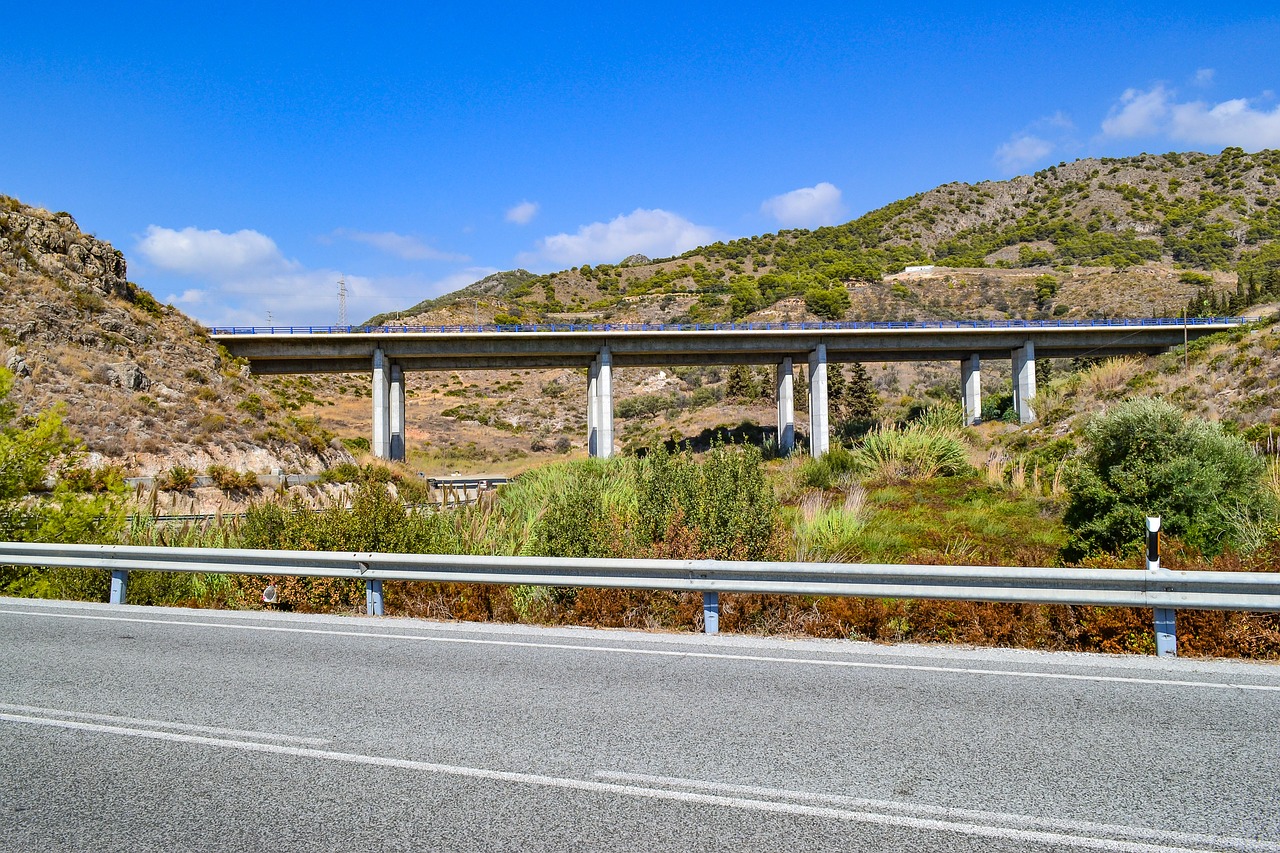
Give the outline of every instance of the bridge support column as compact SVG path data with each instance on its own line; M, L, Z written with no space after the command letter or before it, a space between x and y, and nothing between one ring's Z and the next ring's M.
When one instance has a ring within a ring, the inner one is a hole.
M588 446L589 456L595 458L611 458L613 450L612 363L610 350L605 346L598 357L591 364L588 375Z
M400 365L392 363L390 371L389 428L389 459L404 462L406 455L405 432L405 384L403 371Z
M821 458L829 448L827 365L827 352L825 344L820 344L808 357L809 407L810 453L813 458Z
M611 458L613 454L613 423L612 360L608 345L602 347L598 360L596 432L598 438L596 457L601 458Z
M390 459L390 365L380 348L375 348L373 357L372 422L371 451L376 459Z
M599 366L598 360L593 360L588 369L587 396L587 442L589 457L597 457L598 436L597 429L598 405L598 388Z
M1024 347L1014 350L1012 354L1013 368L1013 389L1014 405L1020 423L1027 424L1035 421L1036 417L1032 404L1036 394L1035 363L1034 343L1028 339Z
M794 376L792 358L787 357L777 366L776 383L778 452L780 456L787 456L794 450L795 438Z
M981 396L981 383L980 358L978 354L974 354L969 359L961 361L963 418L966 425L972 425L980 422L982 405Z

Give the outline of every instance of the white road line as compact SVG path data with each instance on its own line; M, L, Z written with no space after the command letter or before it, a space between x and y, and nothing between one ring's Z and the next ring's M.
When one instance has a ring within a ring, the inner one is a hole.
M330 743L330 739L297 736L268 732L204 726L184 723L125 717L105 714L71 711L59 709L20 705L0 702L0 710L67 718L122 724L128 726L141 726L179 731L198 732L208 734L269 740L318 746Z
M0 712L1 721L164 741L242 751L282 755L369 766L391 768L498 782L712 806L759 812L790 815L1008 840L1016 842L1063 846L1128 853L1214 853L1210 848L1181 848L1067 834L855 810L648 787L443 764L228 739L4 713Z
M565 650L611 654L699 659L710 659L827 667L989 676L1064 681L1146 685L1280 693L1280 685L1275 685L1130 677L910 664L894 664L874 662L710 652L701 652L559 643L411 635L370 631L334 630L153 618L95 615L0 609L0 614L85 620L164 625L295 634L321 635L438 643Z
M594 777L615 782L706 791L729 795L737 795L854 808L933 815L955 820L972 821L987 824L999 824L1044 830L1058 830L1095 836L1117 836L1190 845L1206 845L1260 853L1273 853L1280 850L1280 843L1238 837L1209 835L1085 821L1077 821L895 801L879 800L766 787L721 783L700 780L600 770Z

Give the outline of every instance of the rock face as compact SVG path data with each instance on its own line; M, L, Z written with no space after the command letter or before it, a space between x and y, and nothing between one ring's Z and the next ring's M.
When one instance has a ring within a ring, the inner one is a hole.
M108 381L113 387L122 388L129 391L145 391L151 387L151 382L145 375L138 365L130 363L105 364L105 374Z
M5 368L21 379L31 376L31 371L24 358L18 351L16 347L12 347L6 352L5 359Z
M85 444L89 459L122 467L126 474L148 475L180 464L203 472L212 463L264 473L277 468L291 473L313 473L333 462L351 460L350 454L330 446L327 434L281 408L271 391L243 371L243 365L220 353L203 328L174 308L162 305L128 279L125 257L110 244L81 232L72 216L31 208L0 194L0 364L16 376L10 399L27 415L65 403L64 422Z
M651 259L645 255L637 253L626 257L621 261L621 265L628 266L642 265L651 263Z
M29 208L7 205L8 211L0 207L0 258L13 259L19 271L29 270L41 272L54 277L74 276L104 295L126 296L128 292L126 262L122 253L109 244L82 233L72 217L65 213L50 214Z

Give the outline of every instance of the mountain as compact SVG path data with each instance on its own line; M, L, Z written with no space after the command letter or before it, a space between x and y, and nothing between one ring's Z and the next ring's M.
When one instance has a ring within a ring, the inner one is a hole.
M1004 181L948 184L885 206L843 225L811 230L790 230L701 247L674 258L651 260L642 256L542 275L520 270L496 273L466 288L369 321L413 325L536 322L714 322L728 320L1078 319L1267 312L1280 295L1280 151L1249 153L1230 148L1217 155L1192 153L1081 160ZM505 373L412 374L411 439L421 465L475 470L525 466L534 458L581 444L585 429L581 372L564 370L516 376ZM1193 381L1172 369L1125 365L1055 400L1057 429L1065 429L1073 407L1087 412L1139 387L1170 396L1197 413L1230 419L1257 435L1275 421L1280 398L1267 375L1280 373L1274 326L1254 337L1197 349ZM619 436L628 447L671 436L696 436L719 426L772 422L769 377L721 369L630 370L615 372ZM951 364L867 365L887 417L900 416L925 401L953 398L959 374ZM358 424L367 402L339 400L338 407L312 410L332 430L345 433ZM983 364L989 397L1008 379L1008 364Z
M464 322L463 302L486 319L517 321L568 320L711 322L732 319L923 319L1139 316L1235 308L1280 292L1280 256L1272 245L1280 235L1280 151L1245 152L1231 147L1216 156L1194 153L1080 160L1004 181L946 185L887 205L846 224L813 230L791 230L708 245L672 259L588 266L536 277L524 270L495 274L460 291L377 319L381 322ZM1236 270L1245 271L1244 287L1233 305L1222 304L1237 288ZM935 270L898 276L907 266L935 266Z
M60 404L65 406L64 420L83 441L91 463L119 465L128 474L151 474L179 464L203 473L213 463L260 473L316 471L333 461L351 457L312 421L294 415L242 365L217 348L200 325L128 280L125 256L109 244L81 231L70 213L51 213L0 195L0 364L17 376L11 398L26 415Z

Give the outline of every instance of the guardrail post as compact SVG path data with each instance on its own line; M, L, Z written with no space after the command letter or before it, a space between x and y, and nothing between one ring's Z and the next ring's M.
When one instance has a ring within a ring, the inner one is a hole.
M1154 625L1156 644L1156 652L1158 656L1177 656L1176 609L1156 607L1154 611ZM1162 571L1160 564L1160 535L1161 517L1146 517L1147 539L1147 568L1151 571Z
M112 570L109 603L114 604L124 604L127 591L128 572L125 570Z
M703 591L704 634L716 634L719 630L719 616L720 610L719 593L715 591Z
M378 616L384 616L384 608L382 582L380 579L371 579L366 581L366 611L367 615Z

